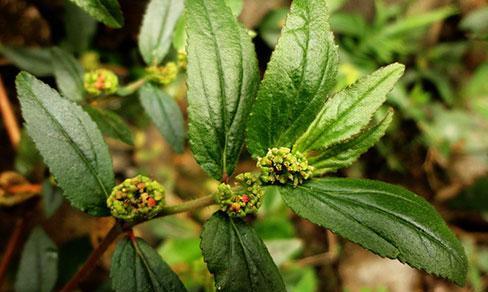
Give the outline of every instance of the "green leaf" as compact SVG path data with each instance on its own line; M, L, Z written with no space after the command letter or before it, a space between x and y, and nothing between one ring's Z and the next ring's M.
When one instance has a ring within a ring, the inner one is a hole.
M322 152L317 156L309 159L309 163L316 168L313 174L322 174L334 171L349 166L371 147L375 145L381 138L384 135L392 120L393 114L391 110L380 122L372 125L362 132L353 138L342 143L336 144Z
M55 47L51 49L51 59L57 86L64 97L76 102L82 101L84 96L83 77L83 69L77 60L70 54L59 48Z
M117 0L69 0L76 4L84 10L90 15L99 21L111 27L115 28L119 28L123 26L124 19L119 4Z
M226 6L224 1L198 0L186 2L187 8L186 12L187 30L188 72L189 134L194 156L203 169L213 177L219 180L224 174L231 175L233 171L243 145L245 125L258 87L259 75L256 57L253 44L245 28L238 24L229 7Z
M231 9L232 12L235 16L239 16L240 15L243 8L243 0L224 0L227 6Z
M146 64L151 64L155 65L161 63L170 48L173 32L177 22L184 9L184 1L180 0L151 0L147 7L143 20L138 43L140 52Z
M341 91L327 101L305 133L298 139L293 149L303 153L309 150L325 149L330 146L344 141L360 133L363 128L367 126L372 116L385 101L388 93L393 87L404 71L404 65L395 63L382 68L367 76L362 78L351 86Z
M247 144L250 151L254 156L263 156L269 148L282 146L290 147L295 141L307 128L326 100L327 94L334 84L337 71L337 49L329 26L327 9L325 0L294 0L280 39L270 61L256 99L248 126L248 133Z
M215 285L218 291L286 291L283 281L279 272L264 244L253 228L241 220L228 217L225 213L217 212L205 223L201 236L201 247L205 261L209 270L215 277Z
M99 109L88 106L84 107L84 109L90 116L94 122L95 122L102 133L108 136L121 141L127 144L132 145L134 144L133 139L132 132L122 118L112 111Z
M143 292L162 291L186 291L186 290L179 278L163 260L156 251L143 240L139 238L132 239L125 238L118 242L117 246L112 258L112 264L110 274L112 281L112 287L116 292L123 291L139 291Z
M183 116L179 107L175 100L160 88L151 84L145 84L139 91L139 95L141 103L144 109L153 121L158 129L166 139L168 143L172 146L173 150L179 153L184 151L185 133Z
M435 209L422 198L400 187L381 182L357 179L329 178L313 180L295 189L291 188L282 188L281 192L286 204L298 214L314 223L330 229L334 232L364 247L381 256L399 260L414 267L451 280L462 286L466 278L467 262L464 251L459 241L449 229Z
M64 195L71 203L75 207L95 216L107 215L110 213L106 205L106 200L114 185L114 177L111 159L106 145L101 134L96 125L84 111L77 105L61 97L56 91L26 72L22 72L17 76L16 83L17 91L22 109L22 115L26 122L27 130L51 171L64 191Z
M8 47L0 44L0 53L2 55L21 69L29 72L37 76L47 76L53 73L50 50L45 48L28 48Z
M81 53L87 50L89 47L97 28L97 22L89 15L86 12L75 5L69 0L65 0L65 16L64 20L66 35L66 44L71 52Z
M58 255L57 247L43 230L42 228L36 226L31 233L23 249L17 274L15 285L15 290L25 292L49 292L53 290L57 277Z
M47 218L51 217L59 208L62 204L63 201L62 190L57 187L52 185L48 178L42 183L42 200L44 213Z

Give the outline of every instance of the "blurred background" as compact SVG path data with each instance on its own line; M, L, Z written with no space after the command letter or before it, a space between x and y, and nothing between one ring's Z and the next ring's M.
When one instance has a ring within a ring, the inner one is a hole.
M417 271L396 261L381 258L327 231L293 215L275 194L269 193L254 223L283 275L289 291L488 291L488 0L329 0L330 20L340 51L339 77L335 90L343 88L379 66L397 61L407 65L406 74L388 97L388 106L395 109L395 119L386 136L354 165L335 174L339 176L374 178L402 185L424 197L433 204L464 244L470 263L467 285L465 289ZM14 115L0 119L0 254L4 257L10 237L18 237L1 291L12 290L23 244L33 226L41 224L59 248L58 286L66 282L79 267L111 226L112 218L92 218L74 209L63 199L29 138L21 130L19 142L9 134L12 119L22 124L14 83L15 75L23 69L42 77L44 81L55 87L48 50L51 46L59 46L75 55L86 70L102 67L114 70L123 83L135 80L144 73L144 64L138 53L137 36L147 1L119 0L126 20L123 29L112 29L96 22L71 3L60 0L0 0L0 108ZM175 154L142 110L137 98L128 97L98 101L96 105L116 112L127 122L133 134L133 146L107 137L118 181L142 173L159 180L167 188L169 204L208 194L216 189L217 183L207 177L194 160L188 145L182 154ZM158 219L138 227L135 232L152 244L179 275L190 291L214 291L212 279L205 267L199 248L199 235L202 224L215 210L209 207L197 212ZM284 23L290 0L230 0L241 12L239 18L253 33L261 71L265 69ZM111 251L82 285L82 291L111 291L108 273ZM178 102L186 119L185 72L166 88ZM238 172L255 169L255 164L244 149ZM11 188L18 183L24 188Z

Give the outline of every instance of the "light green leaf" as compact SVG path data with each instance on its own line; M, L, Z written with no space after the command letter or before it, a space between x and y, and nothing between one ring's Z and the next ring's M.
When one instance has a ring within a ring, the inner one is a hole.
M184 0L151 0L148 5L144 16L138 43L140 52L146 64L156 65L162 62L170 47L173 33L177 22L184 9Z
M226 4L232 11L232 12L235 16L239 16L241 13L243 6L243 0L225 0Z
M329 26L327 9L325 0L294 0L280 39L270 61L256 99L248 125L248 131L247 144L250 151L254 156L263 156L270 147L290 147L295 141L306 129L327 99L327 94L334 84L337 71L337 49Z
M83 77L83 69L77 60L70 54L59 48L55 47L51 49L51 59L57 86L64 97L76 102L82 101L84 96Z
M117 246L112 258L112 264L110 274L112 281L112 288L117 292L127 291L128 292L137 291L144 292L163 291L174 292L186 290L179 278L163 260L155 250L139 237L132 240L127 237L118 242Z
M330 172L349 166L371 147L375 145L381 138L384 135L392 120L393 114L391 110L384 118L383 120L378 123L372 125L353 138L342 143L336 144L327 149L316 156L309 159L310 164L315 167L314 174L319 174L319 175Z
M209 270L215 276L215 284L217 291L286 291L284 284L278 269L274 263L271 257L262 241L258 236L253 228L241 220L228 217L225 213L217 212L205 223L201 236L202 240L201 247L205 261Z
M71 52L80 53L86 51L89 47L97 28L97 22L89 15L83 10L77 6L73 4L70 0L65 0L65 17L64 21L66 34L66 44Z
M101 216L110 214L105 201L114 185L114 176L112 168L112 162L106 145L101 134L96 125L84 111L77 105L61 97L56 91L26 72L22 72L17 76L16 83L17 91L22 109L22 115L25 120L28 133L34 141L46 164L56 178L63 191L64 196L70 201L73 206L95 216Z
M146 84L139 90L139 95L141 103L146 112L153 121L159 130L166 139L168 143L172 146L173 150L179 153L183 152L184 148L185 137L184 122L182 113L178 105L174 99L157 86L150 84Z
M8 47L0 44L0 53L2 55L21 69L29 72L37 76L47 76L53 73L50 50L46 48L24 48Z
M132 132L122 118L112 111L99 109L87 106L83 108L90 116L94 122L95 122L102 133L108 136L121 141L127 144L132 145L134 144L133 139Z
M358 134L369 122L372 116L385 101L387 93L391 90L404 71L404 66L395 62L394 64L384 67L369 75L360 79L353 85L341 91L327 101L305 133L298 139L293 149L303 153L310 150L324 149L333 145L344 141Z
M245 125L257 90L259 78L257 62L253 44L246 30L238 24L229 7L226 6L224 1L193 0L186 3L188 70L189 133L193 153L197 161L207 173L216 179L220 179L225 174L231 176L243 145Z
M99 21L111 27L115 28L119 28L123 26L124 19L119 4L117 0L69 0L76 4L84 10L90 15Z
M50 292L54 288L57 279L58 257L58 251L56 246L42 228L36 226L31 233L23 249L15 284L15 290L23 292Z
M381 182L357 179L330 178L313 180L296 188L281 188L283 198L288 206L299 215L340 235L364 247L381 256L399 260L414 267L451 280L460 285L464 284L467 268L467 260L463 249L459 241L449 229L435 209L422 198L400 187Z

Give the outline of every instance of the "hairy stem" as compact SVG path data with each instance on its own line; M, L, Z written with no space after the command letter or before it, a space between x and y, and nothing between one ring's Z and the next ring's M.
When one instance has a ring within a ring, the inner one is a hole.
M115 224L105 237L100 244L91 254L81 268L60 291L65 292L73 291L84 278L94 269L100 258L108 248L117 238L121 234L125 231L131 231L130 228L146 221L142 221L130 224L121 223ZM161 211L155 218L191 211L204 207L212 205L216 203L213 194L200 198L184 202L178 205L168 206L161 210Z
M2 285L5 278L8 267L11 260L15 252L18 248L22 235L27 224L27 219L24 217L17 220L15 227L10 237L5 250L4 254L0 263L0 289Z

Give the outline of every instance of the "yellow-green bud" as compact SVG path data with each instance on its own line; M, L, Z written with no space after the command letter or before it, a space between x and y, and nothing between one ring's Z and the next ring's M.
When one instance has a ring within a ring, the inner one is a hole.
M177 57L178 61L178 65L180 69L185 70L186 70L187 66L187 55L185 50L179 50L178 53Z
M165 66L151 66L146 68L146 71L148 80L155 82L161 85L167 85L174 81L176 79L178 72L178 68L176 64L172 62L168 62Z
M83 53L80 57L80 62L83 68L88 71L94 70L99 68L101 64L100 65L100 61L99 54L95 51L90 51Z
M114 217L130 222L132 222L149 219L157 215L157 214L165 205L165 189L159 183L139 174L137 177L127 179L123 182L114 188L111 194L107 200L107 205Z
M97 96L102 95L111 94L115 93L118 89L118 78L112 71L105 69L97 69L84 74L84 88L89 94Z
M266 156L258 159L257 165L261 170L261 174L260 178L263 183L268 184L274 184L283 185L290 184L296 187L312 177L312 173L314 169L313 166L309 165L305 156L298 152L294 153L288 148L280 147L282 148L272 148L267 152Z
M217 198L221 210L225 212L230 216L235 217L244 217L251 214L256 214L262 203L262 199L264 194L259 181L257 177L250 173L243 173L235 177L239 185L233 190L230 185L224 183L220 184L218 188Z

